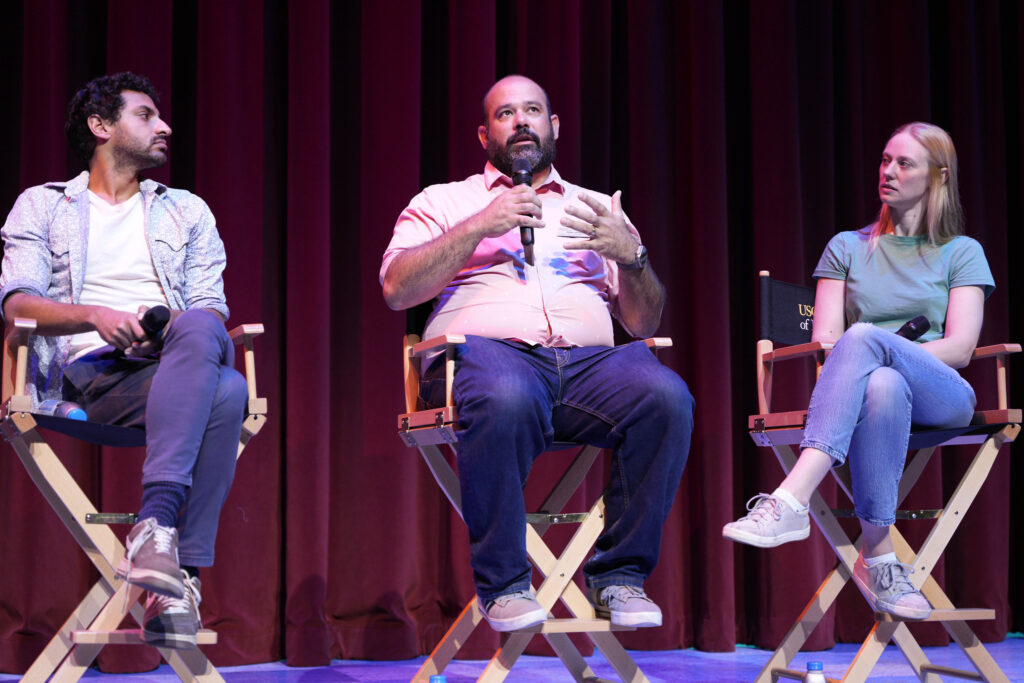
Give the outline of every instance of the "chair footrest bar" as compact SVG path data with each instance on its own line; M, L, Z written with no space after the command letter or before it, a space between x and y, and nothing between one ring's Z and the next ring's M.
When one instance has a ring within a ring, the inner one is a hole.
M567 633L582 632L635 631L635 627L625 627L613 625L608 619L556 619L547 620L541 624L514 632L519 633Z
M588 517L588 513L572 513L556 514L534 513L529 513L525 515L527 523L534 525L568 524L571 523L582 523Z
M805 681L806 672L793 669L781 668L775 668L771 669L773 681L782 678L800 681ZM824 679L829 683L841 683L841 679L826 678Z
M143 638L141 629L128 629L124 630L102 631L71 631L71 641L77 644L98 644L102 645L111 644L126 644L130 645L141 644L148 644ZM200 629L197 634L197 645L211 645L217 643L217 632L207 629Z
M944 510L938 509L918 509L916 510L899 510L895 511L895 519L917 520L928 519L938 519ZM856 517L854 509L832 509L833 515L838 518L852 518Z
M933 610L931 616L926 619L905 619L885 613L875 613L875 620L881 622L918 622L922 621L931 622L982 620L991 620L995 618L995 610L988 608L960 608L956 609L939 609Z
M135 513L87 513L85 516L85 522L88 524L134 524L138 522L138 515Z
M945 676L977 681L983 681L986 679L981 674L967 670L963 670L932 664L925 664L920 666L922 673L933 673L941 676Z

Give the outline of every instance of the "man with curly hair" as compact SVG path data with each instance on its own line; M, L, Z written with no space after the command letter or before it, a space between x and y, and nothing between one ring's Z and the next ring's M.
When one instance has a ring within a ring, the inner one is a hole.
M195 648L199 617L200 587L198 567L211 566L220 511L232 482L247 392L244 378L234 369L234 350L224 325L228 312L223 291L224 250L210 209L197 195L142 178L140 172L166 163L171 129L160 117L155 90L147 78L125 72L95 78L71 98L66 125L67 138L89 168L73 179L29 188L19 197L2 230L5 249L0 280L3 319L32 318L37 321L27 384L35 402L51 399L74 401L86 410L91 421L146 429L147 455L143 466L140 520L128 534L126 555L116 573L148 591L143 634L154 646ZM148 337L141 324L144 312L157 305L171 309L170 321L159 336Z

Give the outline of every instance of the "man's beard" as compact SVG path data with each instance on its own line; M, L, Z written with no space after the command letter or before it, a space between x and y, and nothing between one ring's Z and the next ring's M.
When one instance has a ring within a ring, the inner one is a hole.
M114 162L117 167L130 168L140 171L161 166L167 161L168 154L166 149L162 150L154 149L152 145L143 147L136 145L122 146L114 150Z
M512 177L512 161L518 158L529 160L533 174L550 167L556 156L556 146L554 137L551 133L543 138L531 131L517 131L503 144L488 135L487 142L487 152L489 160L493 166L507 176ZM524 135L533 139L534 145L517 145L513 143Z

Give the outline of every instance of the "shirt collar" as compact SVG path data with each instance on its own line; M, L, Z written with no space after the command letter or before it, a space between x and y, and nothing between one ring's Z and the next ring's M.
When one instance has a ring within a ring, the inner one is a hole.
M484 173L484 180L486 188L490 191L496 184L500 184L510 187L512 186L512 181L510 177L504 174L495 167L488 161L485 166ZM567 189L565 182L561 178L554 166L552 164L546 182L541 186L536 188L538 192L544 189L557 192L564 195Z
M88 189L89 175L89 171L84 171L77 176L64 184L64 196L71 197L84 192ZM166 192L167 187L161 183L151 179L145 179L140 182L140 191L144 196L148 193L154 193L161 195ZM56 183L52 185L59 187Z

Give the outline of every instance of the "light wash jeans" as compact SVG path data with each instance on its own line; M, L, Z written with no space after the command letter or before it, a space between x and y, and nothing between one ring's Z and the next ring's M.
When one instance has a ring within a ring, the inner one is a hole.
M816 448L831 456L838 466L849 460L856 516L873 525L888 526L894 522L898 485L904 469L911 427L949 428L967 425L971 419L976 401L973 389L956 371L936 358L918 344L867 323L856 323L842 335L824 365L810 402L804 439L800 448Z

